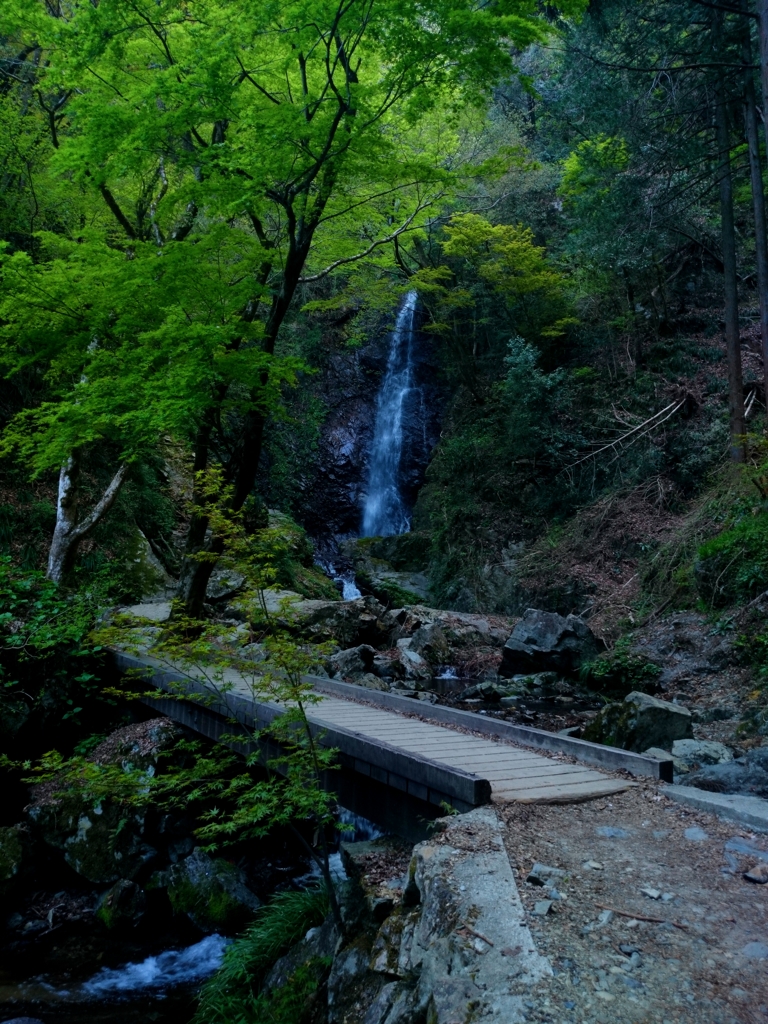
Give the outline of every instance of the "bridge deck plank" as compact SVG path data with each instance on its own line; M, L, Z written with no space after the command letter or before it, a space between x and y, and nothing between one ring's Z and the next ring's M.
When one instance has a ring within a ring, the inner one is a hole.
M310 710L310 716L320 724L333 725L427 758L432 761L480 776L491 782L493 801L548 802L580 801L618 792L635 784L613 778L593 769L570 764L499 741L481 738L436 724L424 722L387 710L328 696Z

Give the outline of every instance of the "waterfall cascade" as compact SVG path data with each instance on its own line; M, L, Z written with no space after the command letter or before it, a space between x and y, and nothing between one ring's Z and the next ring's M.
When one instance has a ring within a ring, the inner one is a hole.
M368 483L363 512L362 536L390 536L407 532L410 527L410 515L403 498L400 483L400 469L405 421L408 403L415 397L421 410L423 403L419 388L414 387L413 348L417 293L411 290L407 295L397 317L391 340L387 368L378 394L372 447L370 455Z

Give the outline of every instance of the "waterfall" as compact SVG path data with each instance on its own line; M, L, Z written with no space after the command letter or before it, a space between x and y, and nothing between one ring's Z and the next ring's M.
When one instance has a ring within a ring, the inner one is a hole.
M377 399L373 442L370 456L367 492L363 512L362 536L390 536L407 532L410 527L410 518L400 490L400 467L403 444L404 413L407 397L413 389L413 343L417 293L411 290L407 295L397 317L391 340L386 372Z

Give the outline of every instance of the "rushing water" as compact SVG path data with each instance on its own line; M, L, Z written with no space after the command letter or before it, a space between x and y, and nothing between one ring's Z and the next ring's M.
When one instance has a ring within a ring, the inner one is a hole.
M413 346L417 293L413 291L408 293L398 315L391 339L387 368L378 396L373 441L370 457L367 493L363 511L362 536L390 536L407 532L410 526L410 518L400 488L400 466L403 447L404 422L408 397L414 389Z
M206 937L196 944L180 950L169 950L136 963L129 963L117 968L103 968L93 977L78 988L83 995L99 998L134 994L143 989L162 990L201 982L215 972L221 964L227 940L217 933Z

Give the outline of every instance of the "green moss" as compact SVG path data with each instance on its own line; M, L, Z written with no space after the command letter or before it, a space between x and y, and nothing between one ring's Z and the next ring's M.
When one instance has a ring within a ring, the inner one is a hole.
M254 1011L252 1019L260 1024L301 1024L310 1017L316 994L324 976L332 962L332 957L317 957L309 960L297 969L284 985L261 995L254 1002Z
M242 918L242 905L230 895L216 878L211 879L206 885L195 884L186 876L177 877L168 890L169 899L175 912L188 914L192 919L213 927L225 928L232 923L233 919ZM236 877L237 871L223 859L215 862L218 873L230 872Z
M631 637L623 637L615 645L611 651L601 655L581 669L581 681L594 690L624 695L634 691L652 693L658 691L658 680L662 668L631 650Z

